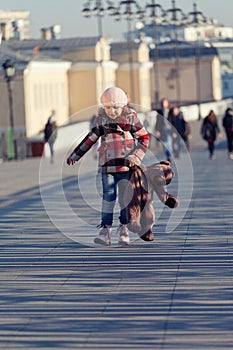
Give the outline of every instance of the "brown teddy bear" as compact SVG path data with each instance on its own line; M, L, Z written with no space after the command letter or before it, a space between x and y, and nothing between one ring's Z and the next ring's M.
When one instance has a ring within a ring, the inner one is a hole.
M165 186L169 184L174 176L174 172L171 170L170 161L162 161L146 167L143 165L133 167L132 175L125 192L125 198L124 198L127 210L128 222L128 229L133 232L136 232L143 241L154 241L154 236L152 230L155 220L155 215L153 205L153 192L157 192L156 193L161 202L171 208L176 208L179 203L178 199L174 196L166 192Z

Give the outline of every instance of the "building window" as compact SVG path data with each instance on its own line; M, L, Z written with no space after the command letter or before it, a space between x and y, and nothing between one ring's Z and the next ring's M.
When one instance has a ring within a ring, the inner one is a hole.
M229 85L227 81L224 81L224 90L228 91L229 89Z

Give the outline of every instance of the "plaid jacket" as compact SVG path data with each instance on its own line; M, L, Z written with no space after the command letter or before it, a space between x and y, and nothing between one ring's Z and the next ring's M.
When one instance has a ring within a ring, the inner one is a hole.
M149 136L147 132L140 122L135 111L126 107L123 111L122 115L118 119L113 120L106 115L104 109L100 109L99 113L96 119L95 125L92 129L75 149L71 155L72 159L78 161L92 146L100 138L101 140L99 148L99 171L102 173L109 173L129 171L127 160L127 156L132 154L137 156L141 161L145 154L149 144Z

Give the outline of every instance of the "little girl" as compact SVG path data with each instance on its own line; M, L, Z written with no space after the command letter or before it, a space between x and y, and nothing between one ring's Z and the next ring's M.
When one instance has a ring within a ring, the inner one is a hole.
M126 185L130 178L132 166L139 165L147 150L149 143L149 136L147 132L140 122L135 110L127 106L128 100L124 91L118 87L110 87L105 90L101 96L100 101L102 105L96 118L95 125L91 130L70 155L67 160L67 165L72 165L77 161L100 139L99 156L99 171L102 175L102 187L103 191L102 198L102 207L101 222L99 226L101 229L98 235L94 240L95 243L105 245L111 245L111 239L114 208L118 191L120 210L118 233L118 243L124 245L130 243L129 234L127 226L127 214L123 199Z

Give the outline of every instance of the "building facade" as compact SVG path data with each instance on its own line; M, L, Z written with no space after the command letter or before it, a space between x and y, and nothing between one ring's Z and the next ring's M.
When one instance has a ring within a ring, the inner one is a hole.
M14 129L15 133L24 133L27 138L38 134L43 128L52 109L56 110L56 117L58 126L69 122L69 110L68 71L71 64L66 61L47 59L46 60L37 57L31 58L21 55L14 55L14 51L4 50L0 45L0 65L1 69L0 73L1 77L0 82L0 102L1 106L0 115L0 129L1 133L5 133L11 126L10 121L10 116L9 95L7 82L4 78L4 72L2 66L7 59L11 59L15 65L15 75L12 81L12 106L14 121Z
M29 39L30 37L30 12L28 11L4 11L0 10L0 40L4 40L2 41L13 39L20 40Z
M158 46L156 50L152 49L150 53L151 60L154 62L154 68L151 75L151 99L155 105L162 97L168 97L173 104L182 105L191 104L196 102L219 101L222 97L221 74L221 67L217 49L210 47L209 48L202 46L188 45L181 42L170 42L169 44ZM156 94L158 98L156 103L155 99ZM157 85L159 85L159 91Z

